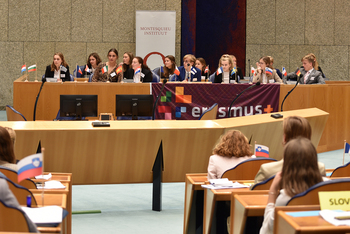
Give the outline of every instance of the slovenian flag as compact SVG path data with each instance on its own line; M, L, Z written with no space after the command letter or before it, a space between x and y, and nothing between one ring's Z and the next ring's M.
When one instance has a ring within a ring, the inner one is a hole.
M120 65L116 70L117 75L118 74L122 72L122 65Z
M220 68L218 68L216 75L218 75L222 73L223 71L221 66Z
M141 73L141 68L139 66L137 69L136 67L135 74L135 75L139 73Z
M255 73L255 68L253 67L251 67L251 72L253 76Z
M85 70L86 72L90 72L90 70L88 66L89 65L86 65Z
M28 72L36 71L36 64L33 65L28 67Z
M208 73L209 71L209 66L210 65L206 66L204 73Z
M296 72L295 72L297 76L300 76L301 73L299 67Z
M272 75L273 71L271 68L267 67L265 69L266 74Z
M346 141L344 149L344 153L349 153L350 149L350 146Z
M38 154L31 155L24 158L17 163L18 171L18 182L19 182L27 178L33 177L39 175L41 175L43 172L43 157L42 153L38 153Z
M102 74L106 73L108 70L108 66L104 66L102 69Z
M255 156L260 157L267 157L268 159L269 155L269 147L263 145L255 144Z
M236 72L236 68L234 67L231 72L231 76L233 76Z
M21 72L22 74L25 70L26 72L26 65L23 65L21 68Z
M178 77L180 74L180 72L177 66L176 67L174 71L174 75L175 73Z
M285 67L283 67L282 70L282 74L283 76L287 76L287 73Z

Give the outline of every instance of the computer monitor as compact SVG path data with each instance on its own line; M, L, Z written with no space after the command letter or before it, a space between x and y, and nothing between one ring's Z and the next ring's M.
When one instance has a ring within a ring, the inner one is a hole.
M116 95L116 116L131 116L133 120L138 119L139 116L152 116L153 106L153 95Z
M98 99L97 95L60 95L60 117L73 117L76 119L80 119L83 117L97 117L98 115L97 111L98 109Z

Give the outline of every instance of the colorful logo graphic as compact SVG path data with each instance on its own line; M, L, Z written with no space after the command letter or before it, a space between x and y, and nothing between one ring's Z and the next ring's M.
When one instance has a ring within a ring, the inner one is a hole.
M175 87L175 103L192 103L192 95L184 95L184 87ZM158 106L158 112L160 113L164 113L165 115L165 119L172 119L172 111L171 106ZM172 102L172 92L167 90L165 96L161 96L161 102L165 103L170 102ZM183 107L180 106L175 108L175 117L177 118L181 118L181 113L186 113L187 108L182 106Z

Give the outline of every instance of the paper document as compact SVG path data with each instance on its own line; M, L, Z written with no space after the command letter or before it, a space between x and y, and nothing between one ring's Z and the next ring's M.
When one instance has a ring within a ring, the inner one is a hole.
M45 189L61 189L66 188L60 181L50 180L51 181L46 181L43 188L42 184L37 184L37 188L40 189L44 188Z
M60 223L62 222L62 218L63 210L61 207L57 206L46 206L44 207L38 208L22 207L22 209L33 222L37 224L54 223Z
M234 188L244 188L249 187L249 186L242 184L241 184L237 182L230 181L226 178L222 179L215 179L209 180L210 184L208 185L202 185L203 188L213 189L217 189Z
M350 216L350 212L341 211L337 210L323 210L319 212L323 219L324 219L328 222L336 226L345 225L350 226L350 217L349 219L341 220L336 219L335 217L347 216L348 217Z
M50 172L48 175L43 175L35 176L36 179L43 179L47 180L51 178L52 176Z

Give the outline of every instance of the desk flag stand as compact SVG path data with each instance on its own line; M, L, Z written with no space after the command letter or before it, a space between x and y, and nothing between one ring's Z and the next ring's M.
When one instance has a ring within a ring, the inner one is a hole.
M162 141L161 141L156 158L152 169L153 173L153 185L152 204L152 210L157 211L161 211L161 189L162 175L162 171L164 171L163 156L163 154Z

